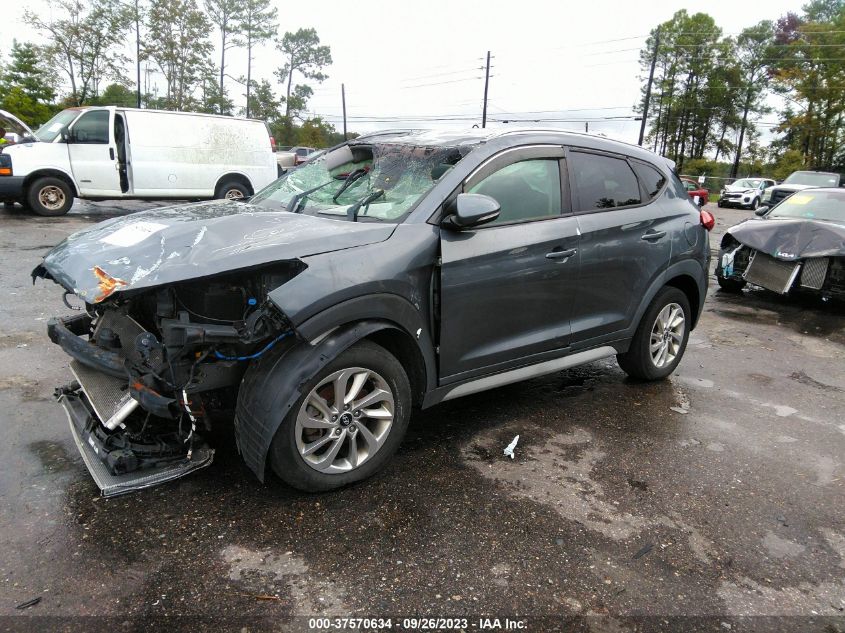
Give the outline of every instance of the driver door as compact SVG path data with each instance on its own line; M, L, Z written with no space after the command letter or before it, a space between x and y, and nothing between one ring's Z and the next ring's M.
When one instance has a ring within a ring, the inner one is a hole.
M113 137L114 112L110 110L91 110L81 115L70 127L67 143L69 157L72 171L82 196L101 197L122 197L115 141Z
M571 314L579 270L577 219L569 214L569 195L562 147L536 146L504 152L479 168L464 184L463 192L487 194L498 201L502 210L496 221L468 230L441 229L440 376L443 384L551 357L557 356L569 343Z

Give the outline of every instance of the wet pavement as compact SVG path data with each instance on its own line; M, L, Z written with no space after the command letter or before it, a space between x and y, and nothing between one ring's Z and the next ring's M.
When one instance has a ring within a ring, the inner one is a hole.
M63 411L50 399L54 386L68 382L67 357L44 336L48 317L66 312L58 285L30 282L29 273L49 246L96 220L147 205L78 204L70 216L41 219L19 210L0 212L0 419L0 630L269 630L308 629L307 616L401 617L426 615L469 619L465 630L483 630L479 617L512 618L537 631L554 630L845 630L845 508L843 498L845 431L845 307L808 300L788 300L760 290L729 296L712 288L682 363L671 380L655 384L631 382L611 360L442 404L413 417L409 434L395 459L376 477L343 491L313 496L294 492L273 479L262 486L239 460L229 426L218 427L212 439L218 450L214 465L178 482L116 499L102 500L72 443ZM711 207L719 220L711 240L751 212ZM514 461L503 457L502 449L519 433ZM39 597L41 601L26 609L15 607Z

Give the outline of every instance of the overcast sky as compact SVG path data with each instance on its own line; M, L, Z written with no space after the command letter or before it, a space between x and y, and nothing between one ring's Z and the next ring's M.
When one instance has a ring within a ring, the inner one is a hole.
M316 88L309 108L341 128L341 83L345 83L350 131L365 131L408 124L423 127L438 125L469 127L480 120L483 91L483 59L489 49L493 53L488 112L491 127L505 125L496 120L539 118L575 119L629 116L640 92L638 53L650 29L682 8L710 13L726 34L733 34L763 19L776 19L788 11L800 11L802 2L794 0L727 0L643 2L617 0L496 2L432 0L421 2L370 0L363 2L306 0L298 2L274 1L280 13L280 31L315 27L323 43L330 45L335 63L326 70L330 78ZM50 1L31 0L15 3L6 0L0 34L4 43L13 38L38 41L37 35L21 20L25 7L50 15ZM282 91L272 71L283 63L273 45L257 50L253 77L269 79ZM639 123L630 121L590 122L589 128L626 141L636 141ZM227 53L227 73L237 77L245 74L246 52L237 50ZM228 89L239 107L244 103L241 86L231 82ZM583 130L584 122L545 122L541 124ZM463 118L467 120L415 121L414 117Z

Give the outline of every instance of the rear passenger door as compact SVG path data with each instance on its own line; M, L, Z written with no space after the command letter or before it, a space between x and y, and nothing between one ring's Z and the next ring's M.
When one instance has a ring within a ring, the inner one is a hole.
M567 156L573 194L573 209L580 231L580 280L571 321L573 347L599 337L604 339L631 326L635 313L646 290L669 264L671 252L670 220L660 198L667 184L665 175L648 164L628 159L624 156L571 148Z

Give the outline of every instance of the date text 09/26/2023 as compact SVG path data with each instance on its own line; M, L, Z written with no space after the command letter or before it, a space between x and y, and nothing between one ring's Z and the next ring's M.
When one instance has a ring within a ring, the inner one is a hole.
M519 619L488 617L469 618L461 617L454 618L442 617L379 618L365 618L338 617L334 618L310 618L308 622L308 629L314 631L351 630L362 630L366 631L387 630L435 631L446 630L507 630L514 631L525 630L527 626L526 621Z

